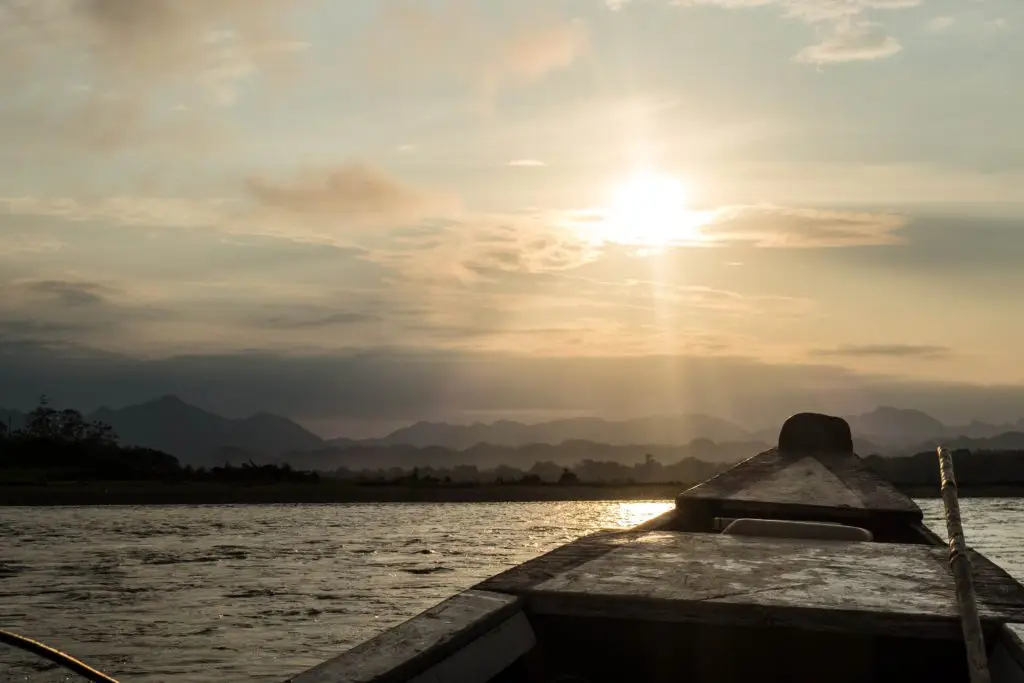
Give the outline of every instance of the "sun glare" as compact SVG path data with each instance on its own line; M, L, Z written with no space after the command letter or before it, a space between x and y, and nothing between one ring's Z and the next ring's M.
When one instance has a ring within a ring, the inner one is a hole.
M701 227L707 220L705 214L689 209L687 188L682 181L669 175L645 172L630 177L615 188L600 225L601 237L604 241L640 246L657 247L700 242L702 238Z

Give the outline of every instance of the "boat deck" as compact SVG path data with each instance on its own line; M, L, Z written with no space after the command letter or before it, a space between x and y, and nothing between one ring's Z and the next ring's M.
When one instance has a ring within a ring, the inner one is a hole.
M850 633L874 633L955 639L960 637L960 620L953 578L948 569L948 552L943 546L749 537L718 534L653 531L597 534L560 548L481 583L477 589L523 596L530 613L626 618L654 621L697 622L741 626L784 626ZM982 621L994 627L1004 622L1024 621L1024 588L997 566L975 553L971 558Z

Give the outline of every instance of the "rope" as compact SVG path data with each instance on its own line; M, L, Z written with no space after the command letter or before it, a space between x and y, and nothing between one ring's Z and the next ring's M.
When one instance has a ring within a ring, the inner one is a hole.
M37 655L68 669L94 683L118 683L116 680L92 668L74 657L34 640L0 628L0 642L26 651Z
M950 553L950 565L954 578L964 637L971 683L990 683L987 657L973 582L971 567L962 525L952 458L948 449L940 447L937 449L940 467L941 491L944 506Z

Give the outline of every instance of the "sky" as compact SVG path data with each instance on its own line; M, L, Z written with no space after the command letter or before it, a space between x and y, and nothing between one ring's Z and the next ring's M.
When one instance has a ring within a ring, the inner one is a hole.
M1024 268L1024 90L1016 86L1024 60L1024 4L1015 0L121 0L0 0L0 352L0 406L28 407L41 392L82 409L124 405L171 393L229 416L267 410L291 416L325 434L367 435L419 418L456 421L703 412L765 427L800 409L850 413L886 404L925 409L949 421L1016 419L1023 414Z

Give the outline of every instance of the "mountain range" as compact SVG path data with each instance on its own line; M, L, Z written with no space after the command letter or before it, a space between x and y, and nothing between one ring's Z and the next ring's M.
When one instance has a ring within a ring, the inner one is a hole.
M86 415L87 419L107 422L117 431L123 443L159 449L177 456L184 463L200 465L223 462L226 453L288 459L281 456L303 454L348 452L368 455L397 447L403 454L437 449L467 453L483 444L498 449L523 449L537 444L558 445L573 441L573 452L586 452L580 444L618 448L628 458L643 457L644 447L685 447L688 455L716 460L752 454L777 439L777 429L749 431L728 420L700 414L640 418L614 421L597 418L564 419L533 424L504 420L463 425L435 422L417 422L375 439L322 438L286 417L261 412L242 419L227 418L189 404L174 396L166 396L120 409L102 408ZM975 421L965 425L947 425L922 411L882 406L867 413L845 417L852 427L858 454L904 455L934 447L940 441L951 448L1024 449L1024 417L1015 423L993 424ZM17 430L24 422L25 413L0 408L0 420Z

